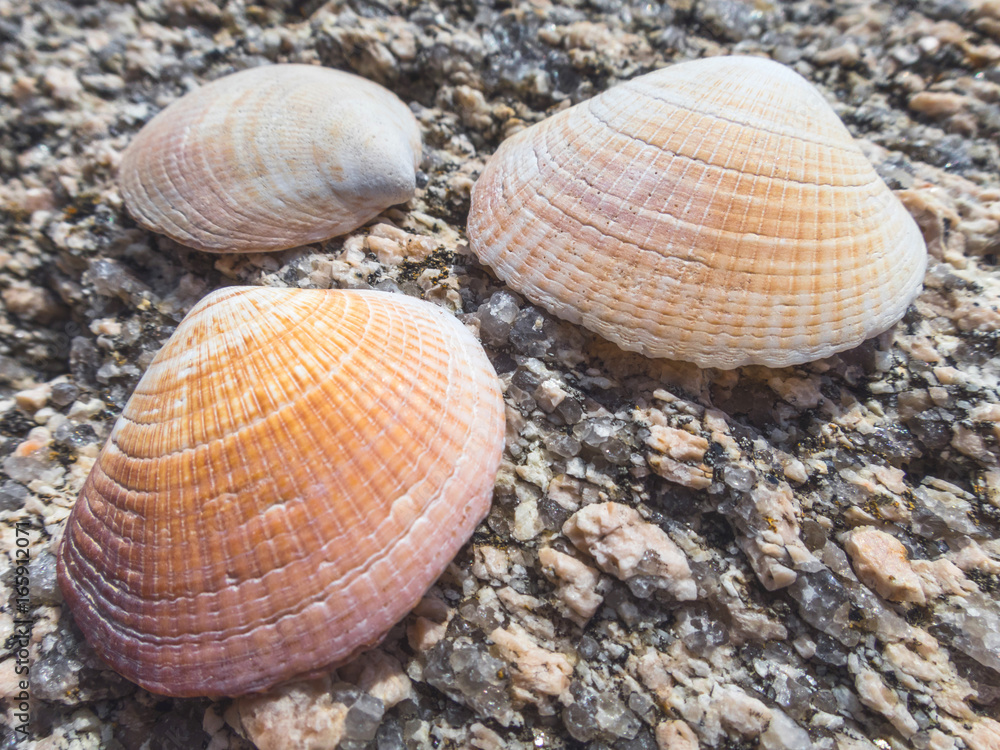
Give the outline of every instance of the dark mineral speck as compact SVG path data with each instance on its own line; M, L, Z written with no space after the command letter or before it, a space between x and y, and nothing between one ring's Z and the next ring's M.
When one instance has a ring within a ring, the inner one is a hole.
M32 666L32 694L37 699L52 701L62 701L69 697L70 691L76 688L78 684L78 673L82 666L79 661L57 650L53 650L42 657Z
M441 644L430 653L425 673L428 683L438 688L454 699L464 703L478 715L484 717L503 717L510 709L510 702L506 689L506 665L489 654L484 648L471 644L460 644L453 649L447 644Z
M593 450L601 450L606 443L613 439L614 430L611 418L601 418L583 420L574 428L573 433L581 442L586 447Z
M634 738L628 739L620 739L614 743L613 747L617 750L658 750L658 745L652 731L646 727L640 727Z
M117 297L123 300L136 302L139 295L145 292L150 292L149 287L137 278L132 271L117 261L106 259L98 259L92 263L88 272L95 290L98 294L110 297Z
M577 643L577 651L582 658L589 660L594 659L600 651L600 645L595 639L588 635L584 635Z
M776 702L793 716L801 715L809 706L811 698L815 693L813 688L793 677L782 675L779 679L774 681L772 685Z
M942 448L950 442L952 435L951 423L935 413L919 415L907 423L915 437L925 447L932 450Z
M847 664L847 655L842 645L835 639L821 633L815 635L816 649L814 657L817 661L834 666L843 666Z
M572 425L578 423L582 417L583 411L582 407L578 400L572 397L566 397L556 407L555 411L551 417L552 421L566 425Z
M62 600L61 593L57 582L56 571L56 556L47 550L43 550L36 555L29 565L29 598L32 606L57 604Z
M659 589L663 588L663 580L655 576L634 576L625 581L633 595L640 599L647 599L655 593Z
M556 531L561 530L566 521L570 518L571 512L547 496L543 496L538 503L539 511L546 527Z
M836 698L830 690L823 689L815 692L810 695L810 703L814 708L830 713L837 711L838 706Z
M849 618L851 603L850 593L829 569L825 568L813 574L800 574L789 589L790 595L799 602L799 613L802 618L823 632L851 645L857 644L859 636L852 628Z
M13 481L6 481L0 487L0 511L13 510L22 506L29 496L28 490L22 485Z
M591 740L597 735L599 729L596 719L594 703L596 698L591 694L587 694L563 709L562 718L568 732L574 739L580 742L587 742Z
M101 365L101 358L92 339L81 336L75 336L71 342L69 357L69 364L70 370L75 380L85 383L96 383L96 371Z
M50 399L55 405L62 407L71 404L77 397L79 393L79 388L73 383L65 382L54 385L51 392Z
M480 321L480 335L484 344L491 347L502 347L508 343L508 337L518 315L518 306L515 297L506 291L501 291L493 294L479 309L478 313Z
M604 458L612 464L621 466L630 462L631 450L625 442L617 438L612 438L603 442L600 446L600 451Z
M172 712L158 719L150 732L151 738L148 746L150 750L174 750L179 747L192 748L206 747L210 739L202 727L200 717L194 712Z
M403 730L397 721L385 721L380 725L376 734L375 743L376 750L405 750L406 746L403 737Z
M616 738L634 739L642 725L639 720L616 695L606 692L599 695L595 703L597 724L604 733Z
M564 458L571 458L579 454L581 447L581 442L572 436L560 433L556 433L545 440L546 447L555 454Z
M375 739L378 728L385 710L385 706L382 701L362 692L350 705L345 723L345 739L364 742Z
M509 341L519 353L535 357L543 356L547 353L551 343L550 336L546 328L546 320L543 314L535 308L529 307L520 311L509 333Z
M389 293L402 293L399 285L394 279L383 279L375 284L373 288L378 291Z
M684 610L678 620L682 640L688 649L697 654L703 654L729 641L729 633L726 627L708 611L689 608Z
M645 721L652 721L656 714L656 703L644 693L637 692L633 692L629 694L627 703L630 710Z
M756 476L753 470L729 464L723 468L722 475L723 481L731 488L739 492L745 492L750 490L754 485L756 481Z
M527 367L521 366L516 370L511 379L511 384L528 393L534 393L540 384L542 379L538 374Z
M69 423L64 423L57 428L53 435L53 439L57 444L70 449L76 450L86 446L97 442L98 438L96 433L92 426L88 424L76 425Z

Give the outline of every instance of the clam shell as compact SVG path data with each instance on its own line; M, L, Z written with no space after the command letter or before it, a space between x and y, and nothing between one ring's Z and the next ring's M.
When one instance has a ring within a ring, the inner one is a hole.
M376 292L237 288L215 292L196 305L152 362L113 429L71 513L60 547L58 575L62 591L88 641L115 670L152 692L177 696L242 694L340 663L377 641L420 600L487 512L504 442L503 403L497 379L477 340L451 315L420 300Z
M509 285L562 318L584 325L628 350L723 368L755 363L778 367L817 359L854 346L896 323L920 289L927 251L916 224L881 179L822 95L800 75L773 61L747 57L717 57L677 65L627 82L517 134L503 143L474 186L468 228L471 249Z
M258 67L218 79L177 100L143 127L123 154L119 181L128 210L141 225L191 247L212 252L274 251L323 240L353 230L392 205L407 201L415 192L415 169L421 157L420 131L413 114L395 95L377 84L351 74L315 66L290 64Z

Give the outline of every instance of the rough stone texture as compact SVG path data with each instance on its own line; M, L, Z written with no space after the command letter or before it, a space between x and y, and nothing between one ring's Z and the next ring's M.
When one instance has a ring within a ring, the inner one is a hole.
M645 521L633 508L617 503L604 503L585 507L575 514L563 525L563 532L577 548L593 557L601 569L625 581L641 576L657 580L650 583L653 587L664 589L677 600L694 600L698 594L686 557L669 537L659 528Z
M329 677L312 682L300 682L280 688L268 694L246 696L237 700L226 714L227 721L253 741L260 750L319 750L337 746L348 733L348 719L351 709L343 703L334 700Z
M556 592L569 611L569 616L581 625L585 624L595 613L602 603L602 597L597 591L600 577L597 571L584 563L569 555L560 552L552 548L546 547L539 550L538 554L539 562L546 577L558 585Z
M513 685L521 690L520 697L529 700L539 695L558 696L568 689L573 671L573 666L564 655L548 651L540 647L523 628L516 624L512 624L509 629L498 628L490 633L490 638L497 646L501 657L513 666Z
M919 576L910 564L904 546L891 535L870 527L862 527L851 532L844 546L851 559L854 570L863 583L884 598L897 602L911 602L924 605L926 599Z
M30 529L30 595L20 610L14 573L0 572L1 747L12 747L15 618L31 615L32 719L25 748L249 748L271 727L276 743L328 731L353 748L643 748L991 748L1000 740L1000 335L1000 8L991 0L904 2L710 0L543 2L145 0L141 3L0 1L0 549L14 563L18 522ZM491 512L468 546L411 615L372 653L320 681L238 701L162 700L108 672L82 640L51 584L51 560L66 515L117 415L152 356L197 299L225 284L378 289L426 298L454 312L481 337L506 390L508 442ZM463 231L472 183L503 138L623 80L671 62L727 52L767 55L791 66L820 87L920 227L931 255L924 290L896 329L828 360L781 370L753 367L725 373L631 355L524 302L469 255ZM426 145L415 198L347 237L271 255L209 257L137 229L124 210L113 178L121 152L144 122L191 87L238 69L276 61L318 63L356 72L386 85L414 108ZM665 590L661 556L597 557L623 527L685 563L683 597ZM562 529L612 503L630 522L580 550Z

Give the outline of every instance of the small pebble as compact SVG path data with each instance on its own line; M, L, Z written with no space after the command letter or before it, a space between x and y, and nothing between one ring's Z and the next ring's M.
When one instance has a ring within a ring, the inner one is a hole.
M34 388L21 391L15 394L15 401L18 407L27 412L32 414L46 406L49 400L51 393L51 387L43 384Z
M534 357L543 356L547 353L551 343L546 330L546 320L543 314L535 308L529 307L520 312L510 330L509 337L510 342L519 353Z
M480 334L482 342L487 346L497 348L505 346L508 342L508 338L515 320L518 314L518 308L516 300L513 295L505 291L500 291L493 294L487 302L480 306L478 313L480 320Z
M53 403L60 407L64 407L72 403L77 397L79 390L77 386L70 382L63 382L52 385L50 398Z

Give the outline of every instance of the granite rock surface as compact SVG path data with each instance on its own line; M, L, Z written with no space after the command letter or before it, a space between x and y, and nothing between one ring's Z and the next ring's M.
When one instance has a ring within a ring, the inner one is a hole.
M472 0L265 0L260 4L198 0L0 0L0 551L0 748L145 750L271 748L722 748L983 750L1000 747L1000 6L995 0L905 2L728 0L476 2ZM491 513L436 586L379 647L328 675L266 694L221 701L166 699L142 691L103 666L77 631L54 583L55 547L78 491L136 381L183 315L206 293L226 284L377 289L422 297L453 311L479 335L506 389L508 440ZM787 369L708 370L629 354L532 306L470 256L463 229L473 181L502 139L617 82L680 60L733 52L764 55L792 66L821 89L921 228L931 254L924 290L895 329L837 357ZM230 72L272 62L316 63L352 71L390 88L411 106L423 129L425 148L416 197L344 238L268 255L209 256L139 229L124 210L114 176L122 151L144 122L191 88ZM30 665L30 722L19 733L17 661L24 649ZM29 539L28 592L20 592L14 564L20 537Z

